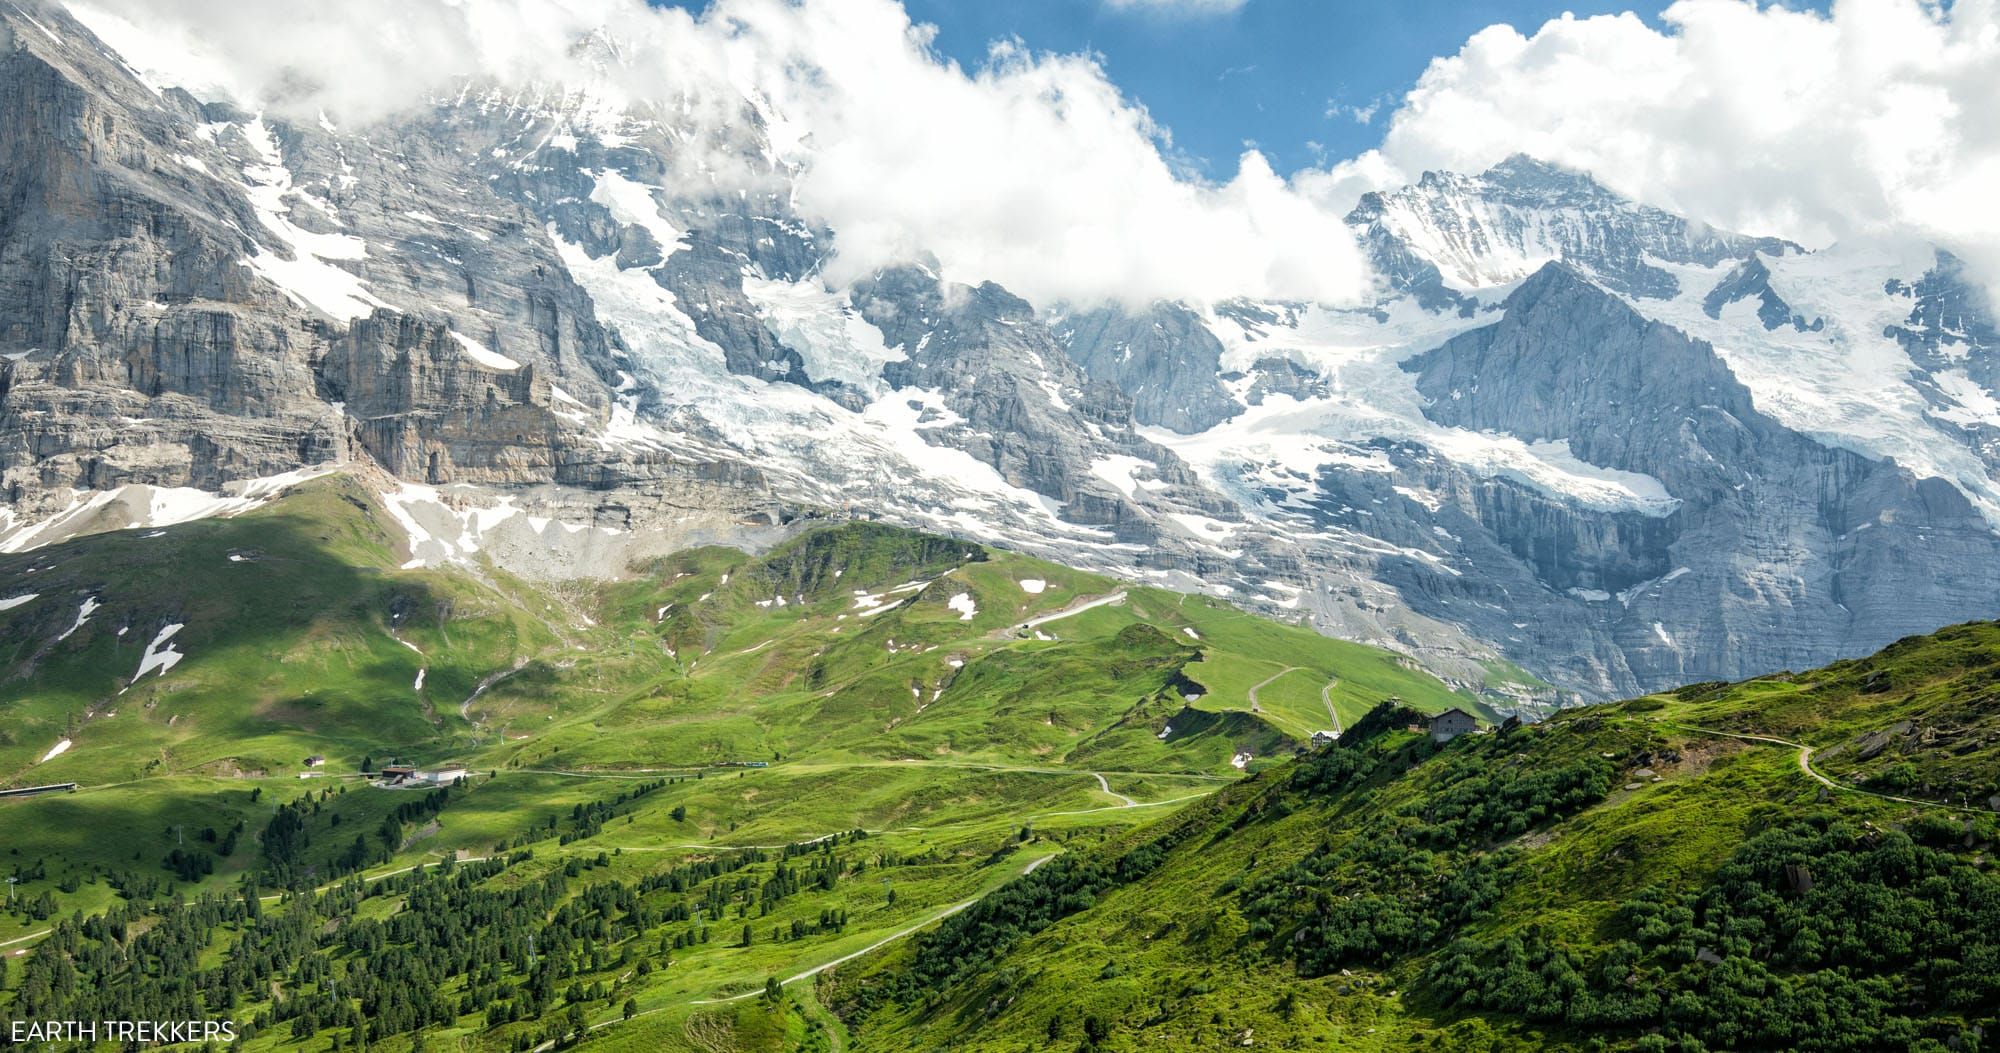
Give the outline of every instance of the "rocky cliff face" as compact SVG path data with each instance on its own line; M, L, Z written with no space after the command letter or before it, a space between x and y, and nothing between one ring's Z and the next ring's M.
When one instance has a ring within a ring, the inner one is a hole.
M419 126L344 137L333 128L284 125L141 84L59 7L14 13L0 38L0 138L8 150L0 168L0 296L9 307L0 323L0 471L15 520L73 501L69 494L135 483L219 489L225 481L365 458L421 482L555 482L597 487L643 484L702 505L727 504L733 486L758 482L755 468L665 449L606 451L587 438L610 415L611 340L529 211L497 195Z
M763 104L750 98L719 128L688 125L678 105L614 102L603 86L470 83L418 110L362 129L241 112L135 76L59 6L0 9L0 547L43 542L91 508L156 503L150 490L90 503L126 484L209 489L310 465L376 465L412 524L412 560L465 560L500 545L518 568L544 550L559 573L615 573L649 528L686 543L820 513L879 516L1287 612L1332 633L1393 646L1435 670L1531 708L1563 691L1605 694L1818 663L1942 623L1993 612L1999 423L1992 315L1945 257L1840 257L1722 231L1620 198L1585 177L1518 157L1481 175L1430 174L1414 187L1366 197L1348 220L1385 280L1381 302L1356 311L1293 303L1158 304L1142 311L1029 304L1000 286L947 283L920 259L836 289L818 271L838 235L796 215Z
M1476 177L1434 172L1406 190L1368 196L1349 218L1388 284L1382 303L1365 312L1292 304L1225 304L1204 310L1204 326L1224 344L1215 369L1230 399L1213 426L1155 417L1156 437L1184 454L1207 482L1243 503L1251 520L1289 523L1318 589L1300 596L1324 627L1418 649L1447 634L1395 624L1391 609L1454 627L1561 683L1608 693L1820 663L1947 622L1993 614L1995 426L1991 311L1949 257L1868 250L1811 254L1784 242L1733 235L1619 198L1585 177L1518 157ZM1205 340L1148 349L1150 360L1207 362ZM1094 335L1145 316L1074 330L1085 363L1100 362ZM1119 383L1137 375L1123 361L1100 374ZM1389 591L1391 600L1344 580L1355 575ZM1184 389L1205 391L1203 378L1180 377Z
M312 397L311 359L322 337L238 264L250 247L240 228L253 221L246 203L179 158L199 119L198 107L184 94L155 97L87 46L48 37L16 17L0 26L0 196L0 341L6 349L0 372L0 483L13 504L33 508L52 488L97 488L125 480L213 486L236 474L282 472L304 456L331 457L344 453L345 438L333 412Z
M1055 333L1084 371L1129 395L1137 421L1189 434L1207 430L1234 415L1239 409L1220 379L1223 348L1197 313L1180 304L1160 303L1143 312L1129 314L1114 308L1099 308L1058 318Z
M1508 296L1500 322L1454 338L1406 363L1428 401L1425 415L1452 426L1506 432L1530 440L1563 440L1586 462L1657 478L1679 503L1671 512L1611 548L1539 528L1509 544L1543 580L1579 595L1618 593L1598 602L1605 623L1641 683L1660 683L1705 672L1702 653L1728 653L1756 668L1799 668L1829 640L1882 641L1923 631L1939 610L1977 611L2000 577L1987 570L2000 555L2000 540L1963 494L1883 462L1814 442L1766 416L1709 345L1651 320L1566 266L1552 262ZM1504 541L1515 533L1506 517L1481 515ZM1547 552L1523 547L1544 538L1558 542Z

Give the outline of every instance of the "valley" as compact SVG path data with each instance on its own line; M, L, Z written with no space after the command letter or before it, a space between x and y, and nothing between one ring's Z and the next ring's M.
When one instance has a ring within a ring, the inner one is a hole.
M1389 33L1361 7L1282 0L1095 0L1043 5L907 4L900 0L468 0L248 6L210 0L8 0L0 5L0 962L8 1042L42 1053L143 1045L13 1036L12 1025L127 1020L228 1026L182 1050L427 1053L1121 1053L1230 1050L1977 1053L2000 1044L2000 227L1976 174L1994 171L2000 8L1989 2L1705 0L1599 16ZM1229 134L1181 140L1164 117L1186 94ZM1306 100L1291 170L1257 128ZM1175 86L1138 89L1131 46Z
M1 752L10 785L77 782L75 791L6 802L14 905L0 926L18 964L73 939L65 917L106 914L140 930L193 914L205 960L234 961L269 935L265 919L315 915L342 926L424 916L426 890L474 896L533 885L559 913L586 889L631 886L655 905L619 916L603 947L563 963L561 975L616 996L522 1002L520 1026L429 1015L432 1038L502 1049L555 1036L574 1004L596 1025L626 1003L661 1034L789 1020L762 992L772 976L806 990L827 969L908 937L1040 863L1160 818L1302 750L1312 731L1269 693L1254 707L1246 684L1283 665L1350 722L1391 696L1428 709L1478 704L1392 655L1246 614L1213 600L1119 583L1038 560L870 523L799 524L790 539L758 554L712 546L669 555L610 583L532 582L483 566L408 567L412 536L358 475L337 473L299 483L263 507L175 526L94 534L0 559L0 572L41 591L4 613L10 720ZM240 1017L276 1020L246 1047L292 1044L354 1022L329 999L306 1030L298 992L266 999L241 991ZM465 768L463 780L441 788L382 788L376 772L392 760L422 769ZM175 662L136 673L163 625L174 625ZM15 972L15 1006L62 997ZM437 985L443 1005L493 987L469 979ZM320 970L312 953L278 962L275 978Z
M1423 713L1480 704L1389 654L1248 614L1209 599L1132 586L1036 559L866 522L800 524L768 549L687 549L607 583L527 581L481 566L406 567L411 539L360 476L338 473L298 483L263 507L157 530L109 531L6 557L5 572L42 590L6 612L9 783L77 782L76 790L4 802L14 898L0 925L15 1013L227 1012L246 1050L412 1042L425 1048L746 1050L1292 1047L1595 1048L1788 1048L1812 998L1843 999L1861 1050L1902 1034L1940 1043L1991 1026L1992 847L2000 834L2000 720L1982 692L2000 655L1992 624L1965 625L1816 672L1707 684L1433 743ZM1963 968L1919 981L1912 954L1839 905L1857 897L1932 916ZM445 787L383 788L371 773L389 761L468 772ZM181 658L133 675L165 623ZM1722 979L1777 1003L1754 1019L1733 1008ZM1803 909L1820 919L1821 943L1789 936ZM1837 983L1815 964L1838 952L1856 963ZM1631 992L1701 991L1696 1004ZM224 581L241 606L203 603Z

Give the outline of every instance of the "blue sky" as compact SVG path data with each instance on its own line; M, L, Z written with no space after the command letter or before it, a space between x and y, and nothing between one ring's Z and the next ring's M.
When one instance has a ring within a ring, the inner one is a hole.
M977 65L992 39L1017 36L1035 50L1100 53L1110 78L1171 131L1177 151L1208 175L1229 175L1247 140L1261 148L1280 172L1356 155L1378 143L1383 122L1434 55L1454 53L1473 32L1503 21L1528 31L1568 9L1582 15L1627 10L1633 3L1535 0L1251 0L1236 11L1206 14L1112 6L1099 0L1018 0L998 4L975 0L905 0L912 17L938 26L937 48L966 65ZM1353 112L1372 107L1373 121L1363 124Z
M1250 0L1229 13L1188 13L1179 5L1119 7L1099 0L904 0L913 18L938 26L937 48L969 67L979 65L991 40L1017 36L1034 50L1099 53L1112 80L1171 131L1176 149L1206 175L1227 177L1247 141L1256 143L1281 173L1354 156L1378 143L1384 120L1434 56L1453 54L1475 31L1506 22L1527 33L1567 11L1580 16L1634 10L1654 25L1665 2L1621 0ZM1825 9L1824 0L1785 5ZM1355 111L1372 112L1372 122L1358 121Z
M1663 0L1247 0L1233 10L1201 12L1196 0L973 0L902 0L913 19L938 26L937 49L970 69L982 65L992 41L1017 37L1035 51L1099 54L1112 81L1170 131L1178 158L1206 177L1228 178L1247 142L1258 146L1281 174L1350 158L1378 144L1387 117L1434 56L1454 54L1472 33L1498 22L1529 32L1567 11L1579 17L1633 10L1657 26ZM1829 0L1781 0L1786 7L1824 10ZM707 7L706 0L654 0L695 10Z

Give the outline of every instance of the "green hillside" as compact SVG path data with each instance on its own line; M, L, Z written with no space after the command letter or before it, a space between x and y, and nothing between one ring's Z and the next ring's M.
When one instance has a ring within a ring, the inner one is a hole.
M34 596L0 613L0 784L80 783L79 791L3 801L14 896L0 919L0 1000L16 1018L233 1018L249 1050L424 1039L433 1048L528 1049L587 1026L604 1049L834 1048L845 1028L812 998L815 969L907 936L1036 866L1095 846L1294 756L1314 729L1352 721L1388 695L1428 711L1476 703L1395 657L1197 599L959 542L860 522L814 527L762 555L715 547L672 554L614 583L526 582L487 565L407 570L396 524L356 480L334 475L240 517L106 534L0 559L0 597ZM382 788L368 774L392 758L472 772L450 787ZM783 998L764 998L766 981L796 978Z
M34 594L0 613L0 777L12 787L74 780L78 791L2 801L14 895L0 919L0 1001L15 1019L230 1019L240 1048L728 1050L1579 1049L1978 1049L2000 1023L2000 887L1990 863L2000 799L2000 626L1962 626L1815 672L1705 685L1435 744L1418 728L1422 713L1478 704L1394 656L1186 596L867 522L815 526L761 555L714 547L665 556L616 583L528 583L486 566L405 570L395 525L355 480L332 476L244 517L104 535L0 560L5 599ZM390 758L471 769L447 787L383 788L365 773ZM1308 753L1302 741L1326 726L1344 731L1337 745ZM134 676L164 641L178 658Z
M1978 1050L2000 1033L2000 882L1992 864L2000 798L2000 626L1979 623L1901 642L1865 661L1563 713L1551 721L1434 745L1387 706L1311 758L1247 781L1091 852L1068 855L876 962L822 987L868 1050L1211 1049L1233 1046L1349 1049Z

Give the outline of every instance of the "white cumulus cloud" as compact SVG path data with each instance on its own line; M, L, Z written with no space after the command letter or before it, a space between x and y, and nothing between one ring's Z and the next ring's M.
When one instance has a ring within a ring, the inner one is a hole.
M836 232L835 279L930 254L957 280L998 282L1038 303L1273 297L1349 301L1363 294L1366 265L1336 210L1299 191L1251 150L1227 182L1200 181L1169 161L1166 135L1139 104L1123 96L1091 55L1040 54L1003 41L978 68L964 68L936 54L931 32L892 0L719 0L700 17L631 0L354 0L339 4L239 4L225 0L78 0L71 6L131 62L155 76L309 120L324 110L343 125L360 124L420 105L468 78L571 83L602 74L572 44L594 32L617 44L613 88L634 99L754 97L783 120L783 151L799 164L797 204Z
M1087 55L1043 54L1003 41L975 68L947 61L895 0L719 0L701 17L632 0L358 0L340 4L239 4L222 0L73 0L72 9L154 77L310 120L323 108L346 127L411 108L469 78L568 83L607 75L573 44L594 32L618 43L609 89L631 97L704 101L711 121L734 119L746 93L783 118L782 149L799 164L798 205L837 231L836 279L929 253L956 279L997 281L1038 302L1246 296L1352 301L1366 290L1366 265L1339 219L1361 190L1404 184L1426 169L1479 170L1517 151L1585 170L1627 194L1725 227L1818 245L1849 238L1923 237L1961 253L1992 280L2000 274L2000 0L1837 0L1828 16L1743 0L1678 0L1654 26L1632 15L1556 19L1527 34L1502 24L1478 32L1455 54L1436 59L1387 118L1368 108L1340 113L1384 126L1382 146L1348 161L1286 178L1251 148L1228 180L1204 181L1177 165L1166 132ZM1233 10L1233 0L1104 0L1132 7Z
M1347 300L1362 290L1366 268L1338 214L1293 190L1255 150L1244 153L1234 179L1215 185L1187 178L1162 155L1162 136L1145 111L1124 98L1089 56L1034 55L1011 43L997 46L982 69L967 72L934 56L925 29L910 26L894 4L872 4L873 19L856 17L857 3L760 6L758 32L794 61L794 74L767 84L777 108L812 130L803 147L799 199L834 226L842 267L852 270L922 252L935 253L956 278L995 280L1036 301L1114 299L1135 302L1156 297L1210 299L1231 295Z
M1660 30L1631 15L1552 20L1529 35L1500 24L1475 34L1456 55L1434 60L1391 118L1381 149L1300 182L1338 204L1359 189L1402 183L1426 169L1477 171L1517 151L1588 171L1620 191L1719 225L1821 245L1838 239L1918 236L1946 245L2000 277L2000 38L2000 2L1960 0L1948 7L1919 0L1837 0L1828 16L1739 0L1681 0L1664 11Z

